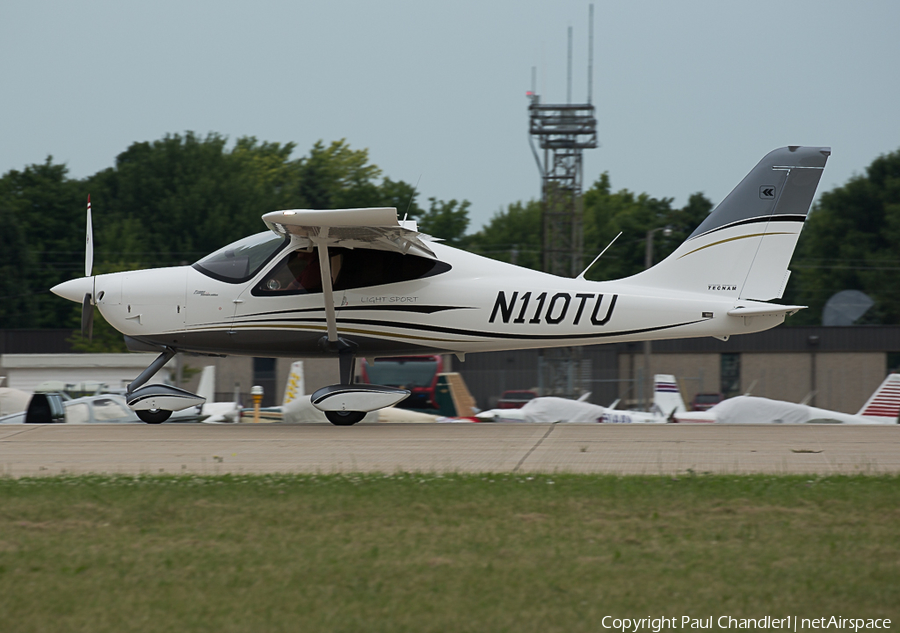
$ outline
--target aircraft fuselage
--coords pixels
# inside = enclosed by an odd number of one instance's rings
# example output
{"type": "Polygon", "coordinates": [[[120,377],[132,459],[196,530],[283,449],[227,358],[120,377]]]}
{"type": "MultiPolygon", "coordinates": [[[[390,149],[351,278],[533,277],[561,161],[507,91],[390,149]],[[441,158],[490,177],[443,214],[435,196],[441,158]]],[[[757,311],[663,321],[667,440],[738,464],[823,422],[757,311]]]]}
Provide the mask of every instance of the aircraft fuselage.
{"type": "MultiPolygon", "coordinates": [[[[335,306],[339,333],[359,344],[359,356],[383,356],[441,352],[462,353],[705,336],[722,337],[768,329],[782,322],[784,314],[743,317],[726,315],[736,305],[733,297],[675,292],[630,285],[627,280],[596,282],[558,277],[505,264],[438,244],[432,245],[439,261],[447,264],[448,270],[424,279],[335,290],[335,306]]],[[[151,345],[163,345],[196,353],[283,356],[328,356],[318,343],[327,330],[322,293],[254,296],[253,290],[279,264],[274,261],[245,283],[231,283],[213,278],[191,266],[97,275],[95,281],[96,305],[106,320],[129,338],[151,345]]]]}

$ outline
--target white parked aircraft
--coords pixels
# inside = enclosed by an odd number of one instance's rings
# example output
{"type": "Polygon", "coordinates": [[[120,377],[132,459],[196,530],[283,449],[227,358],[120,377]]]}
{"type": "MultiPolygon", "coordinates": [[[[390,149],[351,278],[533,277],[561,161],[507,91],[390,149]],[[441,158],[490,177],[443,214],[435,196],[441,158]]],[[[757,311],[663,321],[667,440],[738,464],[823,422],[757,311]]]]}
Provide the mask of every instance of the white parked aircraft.
{"type": "Polygon", "coordinates": [[[831,149],[791,146],[768,153],[670,256],[652,268],[626,279],[600,282],[564,278],[492,260],[446,246],[417,231],[415,222],[399,221],[394,208],[276,211],[262,216],[270,230],[236,241],[191,265],[92,276],[89,227],[85,277],[58,284],[52,292],[83,304],[83,329],[89,331],[94,305],[111,325],[124,334],[131,350],[159,350],[160,356],[129,386],[128,403],[145,422],[163,422],[171,411],[198,405],[203,399],[181,389],[145,383],[179,351],[207,354],[340,358],[340,383],[316,391],[311,400],[336,425],[350,425],[367,413],[397,403],[408,395],[407,390],[354,383],[354,358],[454,352],[460,358],[471,352],[709,336],[720,338],[770,329],[801,308],[767,302],[782,296],[789,274],[788,265],[831,149]]]}
{"type": "Polygon", "coordinates": [[[687,423],[767,424],[828,423],[855,424],[897,424],[900,413],[900,374],[889,374],[856,415],[787,402],[752,396],[739,396],[725,400],[706,411],[695,411],[675,414],[676,422],[687,423]]]}
{"type": "MultiPolygon", "coordinates": [[[[38,424],[59,423],[77,424],[98,423],[139,423],[143,421],[127,405],[125,396],[118,393],[104,392],[105,383],[92,383],[98,393],[73,399],[61,389],[25,395],[25,401],[20,411],[0,417],[0,424],[15,424],[34,423],[38,424]]],[[[215,402],[215,366],[208,366],[203,369],[199,383],[198,391],[203,401],[195,407],[181,410],[169,418],[169,422],[194,422],[221,423],[239,421],[240,405],[235,402],[215,402]]],[[[44,386],[56,382],[60,385],[69,384],[61,381],[48,381],[44,386]]],[[[80,383],[69,386],[84,387],[91,383],[80,383]]]]}
{"type": "Polygon", "coordinates": [[[653,405],[650,411],[617,410],[614,403],[609,408],[587,402],[556,397],[538,397],[531,400],[519,409],[496,409],[480,412],[476,417],[485,422],[576,423],[612,423],[616,424],[651,423],[666,423],[672,421],[673,416],[686,411],[683,399],[674,376],[659,374],[654,376],[654,392],[653,405]]]}

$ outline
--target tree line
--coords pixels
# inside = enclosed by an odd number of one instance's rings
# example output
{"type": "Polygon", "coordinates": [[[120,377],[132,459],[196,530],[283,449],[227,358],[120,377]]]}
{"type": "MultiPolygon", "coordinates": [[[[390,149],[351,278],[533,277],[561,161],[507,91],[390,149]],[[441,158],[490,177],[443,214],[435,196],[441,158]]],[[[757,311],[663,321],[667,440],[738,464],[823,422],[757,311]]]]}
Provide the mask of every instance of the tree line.
{"type": "MultiPolygon", "coordinates": [[[[370,160],[366,149],[353,149],[344,141],[316,142],[306,155],[293,159],[296,146],[243,137],[230,144],[224,135],[186,132],[150,142],[135,142],[116,158],[115,165],[83,179],[70,178],[66,166],[51,159],[3,174],[0,186],[0,328],[79,328],[80,308],[49,293],[52,285],[83,275],[85,203],[90,192],[96,218],[94,268],[96,273],[189,263],[230,242],[262,229],[259,216],[274,209],[390,206],[418,221],[420,229],[453,245],[490,257],[537,269],[541,266],[541,205],[538,200],[512,202],[476,232],[469,232],[469,201],[428,199],[422,205],[412,184],[387,177],[370,160]]],[[[820,323],[822,307],[832,293],[845,289],[860,289],[877,301],[864,318],[869,323],[900,323],[900,278],[900,151],[877,158],[862,175],[820,196],[801,236],[785,301],[811,306],[791,319],[790,324],[820,323]]],[[[646,231],[667,226],[671,231],[655,233],[653,259],[658,262],[686,238],[714,206],[701,192],[691,196],[684,207],[675,207],[672,199],[613,189],[609,173],[602,173],[583,195],[585,265],[621,231],[623,235],[588,274],[588,279],[614,279],[639,272],[644,266],[646,231]]],[[[101,325],[99,345],[116,345],[114,332],[105,344],[101,325]]]]}

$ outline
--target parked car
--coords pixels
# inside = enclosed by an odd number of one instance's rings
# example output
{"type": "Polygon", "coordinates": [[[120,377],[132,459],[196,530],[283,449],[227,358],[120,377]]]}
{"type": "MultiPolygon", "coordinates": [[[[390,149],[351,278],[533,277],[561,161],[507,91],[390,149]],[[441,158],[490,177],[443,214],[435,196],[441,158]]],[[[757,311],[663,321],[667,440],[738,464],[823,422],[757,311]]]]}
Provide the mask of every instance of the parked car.
{"type": "Polygon", "coordinates": [[[724,400],[724,395],[720,393],[697,393],[694,397],[691,403],[691,411],[706,411],[724,400]]]}
{"type": "Polygon", "coordinates": [[[503,392],[497,404],[497,409],[517,409],[523,407],[529,401],[539,396],[535,391],[529,390],[509,390],[503,392]]]}

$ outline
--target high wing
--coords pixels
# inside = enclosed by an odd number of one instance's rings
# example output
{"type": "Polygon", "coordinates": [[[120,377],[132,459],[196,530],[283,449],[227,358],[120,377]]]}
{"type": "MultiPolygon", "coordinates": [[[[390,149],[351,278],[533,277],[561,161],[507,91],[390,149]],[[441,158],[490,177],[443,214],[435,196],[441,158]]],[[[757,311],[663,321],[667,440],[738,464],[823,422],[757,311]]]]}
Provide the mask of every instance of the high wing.
{"type": "Polygon", "coordinates": [[[373,385],[353,385],[356,343],[342,338],[338,335],[329,247],[366,248],[420,255],[434,259],[436,254],[423,242],[432,238],[418,232],[414,222],[398,222],[396,208],[390,207],[327,210],[282,210],[263,215],[264,222],[275,233],[291,237],[294,248],[317,248],[320,269],[327,335],[321,342],[322,347],[339,354],[341,383],[323,388],[314,393],[311,400],[314,406],[324,412],[334,424],[353,424],[361,419],[366,411],[392,406],[409,395],[409,390],[373,385]]]}
{"type": "Polygon", "coordinates": [[[314,210],[305,209],[274,211],[261,216],[268,227],[277,234],[301,237],[300,247],[304,238],[314,245],[325,244],[329,246],[352,248],[368,248],[414,254],[434,258],[434,253],[425,241],[433,241],[432,237],[418,232],[415,221],[398,221],[396,208],[391,207],[314,210]]]}
{"type": "Polygon", "coordinates": [[[292,237],[296,248],[317,248],[322,275],[324,303],[329,343],[337,343],[338,339],[332,283],[331,263],[328,254],[328,247],[368,248],[414,254],[435,258],[434,252],[424,243],[432,238],[418,232],[415,222],[398,222],[396,208],[389,207],[325,210],[300,209],[276,211],[263,215],[262,219],[271,230],[278,234],[292,237]]]}

